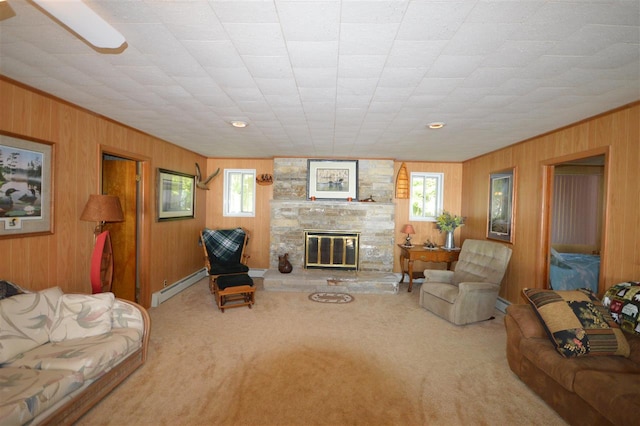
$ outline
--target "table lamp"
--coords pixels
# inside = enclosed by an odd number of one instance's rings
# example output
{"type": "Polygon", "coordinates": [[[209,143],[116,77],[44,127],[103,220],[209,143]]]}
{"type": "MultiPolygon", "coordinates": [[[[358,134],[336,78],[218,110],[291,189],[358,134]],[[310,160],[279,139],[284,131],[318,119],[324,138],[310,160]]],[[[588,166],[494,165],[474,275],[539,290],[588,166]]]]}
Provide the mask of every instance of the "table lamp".
{"type": "Polygon", "coordinates": [[[404,245],[408,247],[412,247],[411,240],[411,234],[415,234],[415,231],[412,225],[408,224],[406,224],[402,227],[401,232],[408,235],[406,237],[405,243],[404,245]]]}

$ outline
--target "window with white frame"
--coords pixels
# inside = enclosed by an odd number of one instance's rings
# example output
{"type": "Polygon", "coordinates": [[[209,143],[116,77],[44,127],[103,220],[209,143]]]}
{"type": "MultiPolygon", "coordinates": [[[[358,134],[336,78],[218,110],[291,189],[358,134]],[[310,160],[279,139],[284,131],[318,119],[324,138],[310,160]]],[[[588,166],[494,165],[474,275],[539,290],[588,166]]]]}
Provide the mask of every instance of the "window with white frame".
{"type": "Polygon", "coordinates": [[[223,215],[237,217],[255,217],[255,195],[256,171],[248,169],[225,169],[224,176],[224,206],[223,215]]]}
{"type": "Polygon", "coordinates": [[[442,212],[443,202],[443,185],[444,173],[412,172],[410,182],[410,205],[409,220],[414,221],[435,221],[435,218],[442,212]]]}

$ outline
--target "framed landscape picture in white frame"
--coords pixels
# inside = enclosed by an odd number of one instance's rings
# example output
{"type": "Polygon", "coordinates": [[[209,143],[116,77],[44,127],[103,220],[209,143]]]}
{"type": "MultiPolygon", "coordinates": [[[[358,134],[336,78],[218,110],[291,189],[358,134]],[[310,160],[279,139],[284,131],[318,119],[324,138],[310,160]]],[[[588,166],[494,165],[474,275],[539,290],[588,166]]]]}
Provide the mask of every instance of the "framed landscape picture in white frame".
{"type": "Polygon", "coordinates": [[[307,195],[309,199],[352,200],[357,200],[358,192],[358,160],[332,160],[308,159],[307,195]]]}

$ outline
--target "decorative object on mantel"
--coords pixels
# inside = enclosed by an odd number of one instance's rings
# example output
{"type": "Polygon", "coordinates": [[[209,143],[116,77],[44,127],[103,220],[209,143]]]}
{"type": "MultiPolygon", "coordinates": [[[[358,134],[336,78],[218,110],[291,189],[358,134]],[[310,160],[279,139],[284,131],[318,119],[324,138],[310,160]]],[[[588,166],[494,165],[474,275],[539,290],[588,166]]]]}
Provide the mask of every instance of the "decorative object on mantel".
{"type": "Polygon", "coordinates": [[[457,227],[464,225],[464,218],[460,216],[454,215],[444,210],[436,219],[436,225],[437,229],[441,232],[446,232],[445,244],[444,244],[443,248],[449,250],[455,249],[454,237],[453,233],[457,227]]]}
{"type": "Polygon", "coordinates": [[[283,254],[285,255],[279,255],[279,261],[278,268],[279,272],[284,274],[293,272],[292,271],[292,265],[288,260],[288,253],[283,254]]]}
{"type": "Polygon", "coordinates": [[[203,181],[202,180],[202,176],[200,168],[198,164],[199,163],[195,163],[196,169],[196,175],[195,177],[197,189],[198,188],[206,190],[210,190],[208,186],[210,181],[218,175],[220,171],[219,167],[215,172],[210,175],[203,181]]]}
{"type": "Polygon", "coordinates": [[[396,183],[396,198],[401,199],[409,199],[409,179],[405,163],[403,162],[398,172],[396,183]]]}
{"type": "Polygon", "coordinates": [[[270,174],[262,174],[256,178],[256,181],[258,185],[266,186],[268,185],[272,185],[273,183],[273,176],[270,174]]]}
{"type": "Polygon", "coordinates": [[[372,195],[371,194],[368,198],[360,200],[360,202],[375,202],[375,200],[374,200],[372,195]]]}
{"type": "Polygon", "coordinates": [[[411,224],[406,224],[401,228],[401,233],[407,234],[404,245],[406,247],[411,247],[413,246],[411,242],[411,234],[415,234],[415,230],[411,224]]]}

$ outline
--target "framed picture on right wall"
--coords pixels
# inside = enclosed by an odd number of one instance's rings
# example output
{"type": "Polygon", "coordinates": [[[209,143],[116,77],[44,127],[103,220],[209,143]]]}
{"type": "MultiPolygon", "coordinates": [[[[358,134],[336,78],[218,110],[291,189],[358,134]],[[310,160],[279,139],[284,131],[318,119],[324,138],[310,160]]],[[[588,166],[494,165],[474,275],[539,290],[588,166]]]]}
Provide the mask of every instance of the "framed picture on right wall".
{"type": "Polygon", "coordinates": [[[512,168],[506,170],[495,172],[490,174],[489,190],[489,200],[488,227],[487,238],[513,243],[514,228],[515,206],[514,200],[516,175],[516,169],[512,168]]]}

